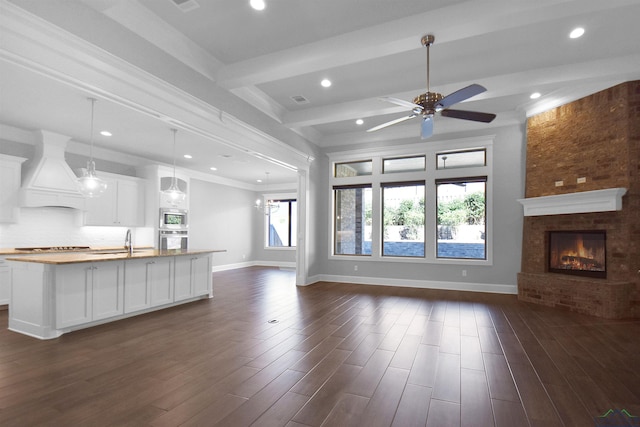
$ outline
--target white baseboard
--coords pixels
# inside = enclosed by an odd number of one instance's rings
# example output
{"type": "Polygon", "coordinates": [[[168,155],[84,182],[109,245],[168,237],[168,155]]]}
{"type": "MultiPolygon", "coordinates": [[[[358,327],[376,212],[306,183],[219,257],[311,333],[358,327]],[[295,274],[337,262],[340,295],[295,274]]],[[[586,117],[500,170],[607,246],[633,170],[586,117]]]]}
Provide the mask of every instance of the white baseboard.
{"type": "Polygon", "coordinates": [[[250,261],[246,262],[230,264],[215,266],[212,267],[212,272],[217,272],[248,267],[257,266],[275,267],[295,270],[296,266],[295,262],[289,262],[267,261],[250,261]]]}
{"type": "Polygon", "coordinates": [[[385,278],[329,275],[322,274],[309,277],[308,284],[311,284],[322,281],[348,283],[368,285],[391,286],[431,289],[451,290],[494,293],[505,294],[517,294],[517,285],[480,283],[462,282],[432,281],[426,280],[416,280],[385,278]]]}

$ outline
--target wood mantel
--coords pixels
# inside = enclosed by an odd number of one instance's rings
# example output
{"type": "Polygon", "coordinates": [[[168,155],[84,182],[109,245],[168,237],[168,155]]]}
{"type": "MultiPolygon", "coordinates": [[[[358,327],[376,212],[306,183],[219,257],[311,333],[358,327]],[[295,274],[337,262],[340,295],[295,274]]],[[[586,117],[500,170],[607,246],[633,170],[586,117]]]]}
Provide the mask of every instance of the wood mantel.
{"type": "Polygon", "coordinates": [[[524,207],[524,216],[535,216],[586,213],[612,211],[617,211],[622,209],[622,198],[627,191],[627,188],[612,188],[610,189],[596,190],[565,194],[519,199],[518,200],[524,207]]]}

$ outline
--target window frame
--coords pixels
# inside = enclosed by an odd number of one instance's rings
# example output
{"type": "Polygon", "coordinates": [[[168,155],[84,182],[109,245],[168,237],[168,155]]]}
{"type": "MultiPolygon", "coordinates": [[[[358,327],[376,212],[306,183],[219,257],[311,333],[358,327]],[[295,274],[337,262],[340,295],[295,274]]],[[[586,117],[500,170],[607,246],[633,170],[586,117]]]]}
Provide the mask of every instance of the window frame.
{"type": "Polygon", "coordinates": [[[282,193],[278,194],[263,194],[263,206],[269,200],[280,202],[289,202],[289,216],[288,220],[289,224],[289,240],[291,244],[290,246],[269,246],[270,236],[270,214],[264,214],[264,231],[263,235],[264,249],[277,251],[286,250],[284,251],[296,250],[297,246],[297,242],[293,240],[292,233],[294,227],[297,227],[297,222],[292,222],[291,218],[293,214],[293,208],[291,202],[296,202],[296,210],[298,201],[295,193],[282,193]]]}
{"type": "Polygon", "coordinates": [[[460,265],[493,265],[493,208],[493,156],[494,135],[480,137],[418,143],[375,151],[365,150],[329,153],[329,185],[327,189],[329,206],[327,230],[329,242],[327,256],[329,260],[348,260],[370,262],[405,262],[421,264],[460,265]],[[444,258],[437,258],[437,215],[436,180],[466,179],[486,175],[486,200],[485,213],[486,259],[444,258]],[[382,256],[382,182],[400,182],[425,181],[425,257],[406,257],[382,256]],[[372,184],[372,216],[371,255],[335,255],[335,210],[334,187],[353,185],[372,184]],[[437,170],[437,156],[449,152],[471,151],[485,149],[486,161],[485,166],[437,170]],[[426,155],[426,171],[400,172],[386,175],[382,173],[383,160],[390,158],[420,156],[426,155]],[[369,160],[370,158],[372,162],[372,175],[348,177],[335,177],[333,173],[335,163],[369,160]]]}
{"type": "Polygon", "coordinates": [[[436,248],[435,257],[439,260],[482,260],[480,261],[486,260],[488,253],[487,247],[488,239],[486,238],[487,230],[487,207],[488,203],[487,184],[488,177],[484,176],[477,176],[475,177],[468,177],[449,179],[437,179],[435,183],[436,214],[436,233],[434,236],[436,244],[436,248]],[[457,184],[460,183],[484,183],[484,190],[485,208],[484,212],[485,234],[484,248],[485,254],[485,258],[462,258],[438,256],[438,241],[437,243],[438,225],[437,217],[438,207],[438,185],[445,184],[457,184]]]}
{"type": "Polygon", "coordinates": [[[371,184],[356,184],[354,185],[336,185],[332,187],[332,216],[331,214],[333,227],[332,228],[332,238],[331,240],[332,246],[330,250],[334,257],[342,258],[347,257],[355,257],[359,258],[363,257],[365,258],[370,257],[373,253],[373,246],[371,254],[366,253],[356,254],[340,254],[336,253],[337,237],[338,230],[336,228],[337,209],[336,196],[336,190],[363,189],[370,189],[373,191],[371,184]]]}
{"type": "Polygon", "coordinates": [[[384,195],[385,189],[416,186],[423,186],[423,196],[425,200],[425,212],[426,210],[426,183],[423,181],[405,181],[381,182],[380,185],[381,199],[382,207],[380,212],[381,218],[381,228],[382,226],[380,245],[381,245],[380,256],[385,259],[392,258],[404,258],[423,259],[426,254],[427,235],[426,234],[427,230],[426,225],[426,211],[425,214],[425,222],[423,232],[423,255],[419,256],[413,256],[405,255],[403,256],[385,255],[384,250],[385,242],[384,233],[385,229],[384,220],[385,208],[384,203],[385,199],[384,195]]]}

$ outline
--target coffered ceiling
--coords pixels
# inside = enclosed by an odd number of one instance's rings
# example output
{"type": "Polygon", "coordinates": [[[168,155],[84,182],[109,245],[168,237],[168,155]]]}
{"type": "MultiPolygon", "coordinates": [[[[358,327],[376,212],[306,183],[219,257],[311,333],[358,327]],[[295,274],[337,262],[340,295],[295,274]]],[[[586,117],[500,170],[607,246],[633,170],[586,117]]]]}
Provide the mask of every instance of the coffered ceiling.
{"type": "MultiPolygon", "coordinates": [[[[388,96],[409,101],[426,90],[426,49],[419,44],[423,34],[434,34],[435,42],[431,49],[430,89],[445,95],[472,83],[484,85],[488,90],[455,107],[497,114],[491,125],[436,116],[433,140],[450,134],[523,123],[527,115],[538,113],[624,81],[640,79],[640,25],[640,0],[542,0],[538,1],[504,0],[265,0],[265,10],[253,10],[246,0],[4,0],[117,54],[122,44],[153,47],[138,52],[141,57],[159,50],[184,68],[144,69],[185,90],[189,90],[188,75],[195,75],[217,93],[190,92],[221,111],[229,111],[260,131],[293,146],[299,137],[307,141],[315,152],[336,150],[345,145],[366,148],[367,144],[420,142],[418,118],[370,134],[366,129],[408,114],[406,109],[379,99],[388,96]],[[582,37],[570,40],[569,33],[578,26],[586,30],[582,37]],[[329,78],[333,84],[326,89],[319,82],[329,78]],[[529,98],[534,91],[542,95],[536,100],[529,98]]],[[[237,163],[227,171],[207,171],[226,154],[237,155],[199,135],[187,133],[182,138],[194,158],[191,163],[181,160],[179,165],[249,183],[272,164],[238,151],[237,163]]],[[[120,135],[134,135],[146,143],[132,144],[129,136],[95,142],[130,154],[166,162],[168,158],[147,135],[153,135],[156,142],[166,137],[166,125],[114,105],[102,111],[127,124],[120,135]]],[[[2,60],[3,96],[0,123],[30,128],[47,119],[29,102],[7,101],[24,95],[25,101],[35,94],[27,86],[48,83],[34,76],[34,82],[2,60]],[[8,106],[21,104],[18,112],[8,106]]],[[[64,96],[65,86],[51,86],[51,99],[61,111],[80,109],[64,96]]],[[[292,180],[293,172],[272,170],[274,181],[292,180]]],[[[40,89],[37,96],[47,97],[50,90],[40,89]]],[[[125,58],[135,63],[139,58],[125,58]]]]}

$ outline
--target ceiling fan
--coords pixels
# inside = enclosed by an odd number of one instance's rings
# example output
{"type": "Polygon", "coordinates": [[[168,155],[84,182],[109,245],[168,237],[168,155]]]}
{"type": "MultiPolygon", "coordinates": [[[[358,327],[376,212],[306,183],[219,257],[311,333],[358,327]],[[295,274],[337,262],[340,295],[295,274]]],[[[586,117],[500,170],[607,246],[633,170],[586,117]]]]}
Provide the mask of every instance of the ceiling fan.
{"type": "Polygon", "coordinates": [[[446,96],[430,91],[429,86],[429,49],[435,39],[433,35],[424,35],[421,40],[422,45],[427,48],[427,92],[418,96],[411,102],[396,98],[390,97],[384,97],[380,99],[411,109],[412,113],[407,116],[392,120],[367,130],[367,132],[372,132],[422,115],[421,135],[423,140],[431,136],[433,132],[433,116],[437,112],[446,117],[489,123],[497,116],[494,114],[471,111],[449,109],[448,107],[486,91],[486,88],[478,84],[473,84],[461,89],[446,96]]]}

